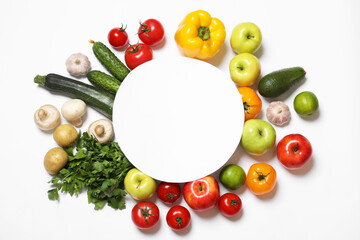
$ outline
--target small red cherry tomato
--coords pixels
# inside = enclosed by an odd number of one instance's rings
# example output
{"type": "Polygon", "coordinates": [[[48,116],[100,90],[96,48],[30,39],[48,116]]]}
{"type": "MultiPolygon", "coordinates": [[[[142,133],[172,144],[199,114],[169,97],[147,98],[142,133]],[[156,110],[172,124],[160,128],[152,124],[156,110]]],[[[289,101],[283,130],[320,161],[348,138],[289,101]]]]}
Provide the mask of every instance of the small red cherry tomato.
{"type": "Polygon", "coordinates": [[[128,45],[128,35],[126,31],[126,26],[125,29],[122,25],[122,27],[119,28],[119,27],[111,29],[108,34],[108,40],[111,46],[117,49],[119,49],[123,48],[128,45]]]}
{"type": "Polygon", "coordinates": [[[162,25],[158,20],[154,19],[149,19],[141,23],[140,21],[140,26],[138,30],[138,35],[141,41],[146,44],[150,46],[155,46],[159,44],[164,38],[164,29],[162,25]]]}
{"type": "Polygon", "coordinates": [[[156,225],[156,224],[159,220],[159,209],[155,203],[144,201],[138,203],[133,207],[131,217],[132,215],[132,220],[136,226],[140,229],[149,229],[156,225]]]}
{"type": "Polygon", "coordinates": [[[138,43],[139,44],[134,44],[129,46],[126,51],[125,54],[125,61],[127,66],[132,70],[138,66],[144,63],[153,59],[153,56],[152,49],[148,46],[146,44],[138,43]]]}
{"type": "Polygon", "coordinates": [[[218,205],[219,210],[224,216],[229,217],[235,216],[235,215],[239,213],[242,207],[242,202],[239,196],[233,193],[225,193],[220,197],[218,205]]]}
{"type": "Polygon", "coordinates": [[[176,183],[161,182],[158,186],[157,189],[157,194],[160,200],[161,200],[165,203],[169,204],[173,204],[176,200],[180,198],[181,194],[180,184],[176,183]]]}
{"type": "Polygon", "coordinates": [[[191,220],[191,216],[189,210],[182,206],[178,205],[170,208],[167,214],[166,219],[168,226],[174,230],[180,230],[184,229],[189,225],[191,220]]]}

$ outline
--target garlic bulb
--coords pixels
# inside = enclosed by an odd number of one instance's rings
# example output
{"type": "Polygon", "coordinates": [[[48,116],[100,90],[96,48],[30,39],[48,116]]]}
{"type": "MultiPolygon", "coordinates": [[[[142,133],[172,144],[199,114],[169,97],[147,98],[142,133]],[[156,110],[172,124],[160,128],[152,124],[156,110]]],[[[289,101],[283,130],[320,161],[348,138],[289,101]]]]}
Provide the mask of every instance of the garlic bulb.
{"type": "Polygon", "coordinates": [[[88,57],[81,53],[73,53],[66,61],[66,66],[67,70],[71,75],[75,76],[86,75],[89,71],[91,67],[91,64],[88,58],[88,57]]]}
{"type": "Polygon", "coordinates": [[[290,121],[290,111],[288,106],[282,102],[280,101],[275,101],[270,103],[267,109],[266,114],[267,119],[273,124],[277,126],[282,126],[286,124],[290,121]]]}

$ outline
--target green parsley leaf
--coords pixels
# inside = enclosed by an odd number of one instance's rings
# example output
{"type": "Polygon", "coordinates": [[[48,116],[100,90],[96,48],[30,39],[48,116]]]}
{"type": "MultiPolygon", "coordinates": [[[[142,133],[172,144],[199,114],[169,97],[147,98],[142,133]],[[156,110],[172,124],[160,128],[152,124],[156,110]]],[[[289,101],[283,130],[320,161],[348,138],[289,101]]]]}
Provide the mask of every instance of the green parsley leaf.
{"type": "Polygon", "coordinates": [[[65,149],[69,155],[69,161],[65,167],[59,171],[57,175],[52,178],[49,182],[54,187],[48,193],[48,198],[54,200],[59,200],[59,195],[58,191],[76,196],[84,190],[87,190],[88,202],[95,205],[95,210],[102,209],[106,204],[115,209],[125,209],[125,199],[126,193],[123,182],[127,172],[133,167],[121,150],[117,142],[110,142],[106,145],[102,145],[86,132],[80,133],[74,147],[67,148],[65,149]]]}

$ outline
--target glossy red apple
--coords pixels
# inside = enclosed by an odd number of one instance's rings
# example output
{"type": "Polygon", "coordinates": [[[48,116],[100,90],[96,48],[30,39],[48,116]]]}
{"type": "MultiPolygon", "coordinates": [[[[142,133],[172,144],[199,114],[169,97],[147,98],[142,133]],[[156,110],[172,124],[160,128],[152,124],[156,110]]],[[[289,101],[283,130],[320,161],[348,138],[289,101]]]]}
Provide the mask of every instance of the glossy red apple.
{"type": "Polygon", "coordinates": [[[187,182],[184,186],[183,191],[183,195],[185,200],[189,207],[196,211],[205,211],[210,209],[216,206],[219,199],[220,195],[219,185],[215,178],[211,176],[207,176],[205,177],[191,182],[187,182]]]}
{"type": "Polygon", "coordinates": [[[307,138],[300,134],[289,134],[280,140],[277,146],[277,158],[286,168],[291,169],[297,169],[301,168],[311,159],[312,153],[312,148],[311,144],[307,138]]]}

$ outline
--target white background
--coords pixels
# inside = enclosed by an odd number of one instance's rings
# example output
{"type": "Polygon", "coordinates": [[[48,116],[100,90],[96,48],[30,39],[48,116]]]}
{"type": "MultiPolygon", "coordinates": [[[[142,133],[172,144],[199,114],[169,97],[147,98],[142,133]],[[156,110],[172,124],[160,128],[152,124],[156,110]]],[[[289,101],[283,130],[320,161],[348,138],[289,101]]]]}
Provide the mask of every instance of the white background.
{"type": "MultiPolygon", "coordinates": [[[[0,31],[1,131],[0,146],[1,150],[0,197],[0,240],[21,239],[160,239],[217,239],[225,236],[246,239],[359,239],[360,233],[359,137],[360,97],[359,91],[360,21],[360,1],[354,1],[256,1],[178,1],[174,3],[143,1],[58,1],[1,1],[0,6],[0,31]],[[255,22],[263,32],[263,44],[257,55],[262,67],[262,74],[286,67],[303,66],[307,73],[306,80],[297,88],[279,99],[290,105],[292,116],[290,124],[282,128],[276,127],[278,141],[288,133],[301,133],[311,141],[314,150],[312,161],[302,170],[293,172],[284,169],[277,160],[274,149],[263,157],[255,158],[248,155],[239,147],[228,162],[240,164],[246,171],[254,162],[266,162],[274,166],[278,174],[277,188],[268,196],[256,197],[246,187],[237,191],[243,202],[243,210],[236,218],[226,219],[216,209],[200,214],[192,211],[192,224],[185,232],[175,233],[166,224],[165,217],[167,209],[159,200],[153,198],[161,210],[160,223],[151,231],[140,231],[131,222],[130,211],[135,202],[127,195],[127,210],[116,211],[108,207],[96,212],[87,201],[86,192],[77,197],[61,195],[60,202],[47,200],[50,177],[43,168],[43,157],[48,150],[56,145],[51,135],[40,131],[33,122],[33,115],[36,109],[45,103],[53,104],[59,108],[69,98],[52,94],[33,83],[34,75],[52,72],[68,76],[64,63],[67,57],[74,52],[81,52],[89,56],[93,69],[103,69],[92,53],[88,39],[106,42],[107,32],[122,23],[127,26],[131,43],[138,42],[136,33],[140,19],[156,18],[162,22],[166,31],[166,41],[159,47],[154,49],[154,58],[160,58],[168,54],[179,55],[173,37],[178,24],[188,12],[203,9],[222,20],[227,30],[226,42],[217,56],[208,62],[216,66],[228,74],[228,64],[234,54],[231,50],[229,42],[231,31],[236,24],[247,21],[255,22]],[[304,119],[297,116],[292,107],[292,101],[296,94],[306,90],[314,91],[320,102],[320,111],[314,118],[304,119]]],[[[82,129],[86,130],[89,123],[103,116],[89,108],[87,118],[82,129]]],[[[265,111],[269,101],[263,98],[263,110],[259,118],[265,119],[265,111]]],[[[118,57],[123,60],[123,52],[117,52],[118,57]]],[[[221,186],[221,193],[228,191],[221,186]]]]}

